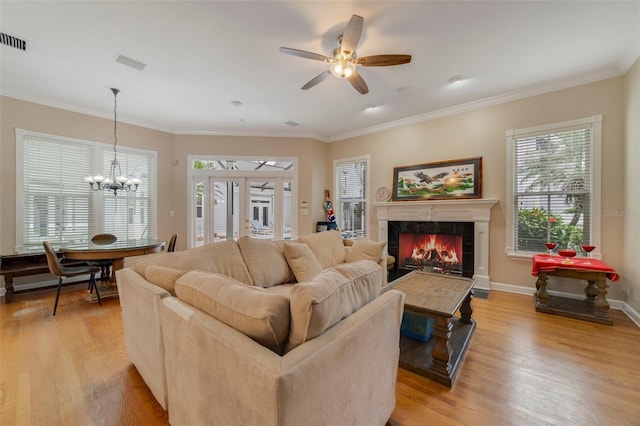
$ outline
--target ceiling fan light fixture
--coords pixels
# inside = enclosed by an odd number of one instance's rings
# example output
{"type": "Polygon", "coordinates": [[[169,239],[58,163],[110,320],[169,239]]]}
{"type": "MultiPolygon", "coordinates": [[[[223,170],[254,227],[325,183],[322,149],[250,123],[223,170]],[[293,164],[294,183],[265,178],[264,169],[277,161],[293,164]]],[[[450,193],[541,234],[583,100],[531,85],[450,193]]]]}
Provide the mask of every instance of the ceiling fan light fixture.
{"type": "Polygon", "coordinates": [[[342,79],[349,78],[355,72],[356,68],[356,64],[353,62],[345,60],[339,60],[341,61],[336,61],[331,64],[330,68],[330,72],[335,76],[342,79]]]}

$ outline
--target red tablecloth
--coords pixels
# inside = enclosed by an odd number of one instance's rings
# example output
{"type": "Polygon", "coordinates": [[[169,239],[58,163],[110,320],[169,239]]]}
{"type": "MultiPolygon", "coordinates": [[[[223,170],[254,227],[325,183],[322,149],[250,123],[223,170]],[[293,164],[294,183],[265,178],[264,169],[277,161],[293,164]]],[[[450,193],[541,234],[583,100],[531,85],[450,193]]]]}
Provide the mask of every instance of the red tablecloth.
{"type": "Polygon", "coordinates": [[[557,255],[539,254],[533,255],[533,264],[532,275],[537,276],[539,272],[550,272],[559,269],[566,269],[582,271],[606,272],[606,277],[612,281],[617,281],[620,277],[613,268],[601,261],[596,259],[590,259],[582,257],[576,257],[570,258],[570,264],[565,263],[566,258],[557,255]]]}

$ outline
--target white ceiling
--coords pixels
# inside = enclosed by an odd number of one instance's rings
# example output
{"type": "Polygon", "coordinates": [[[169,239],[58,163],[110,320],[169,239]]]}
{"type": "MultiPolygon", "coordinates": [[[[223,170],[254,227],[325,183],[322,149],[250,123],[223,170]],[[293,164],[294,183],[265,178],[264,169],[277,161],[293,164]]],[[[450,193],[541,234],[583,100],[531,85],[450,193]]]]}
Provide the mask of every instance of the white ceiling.
{"type": "Polygon", "coordinates": [[[118,2],[2,1],[0,5],[1,31],[28,41],[27,52],[1,45],[0,94],[111,119],[114,101],[109,87],[122,89],[118,99],[118,120],[181,134],[215,134],[308,137],[331,141],[529,95],[624,74],[640,54],[640,1],[541,1],[434,2],[430,1],[300,1],[118,2]],[[282,54],[277,50],[283,46],[329,55],[352,13],[364,16],[364,29],[357,51],[359,56],[392,53],[413,55],[410,65],[358,68],[371,90],[364,96],[355,91],[347,81],[331,77],[306,92],[299,88],[328,67],[325,63],[282,54]],[[119,53],[148,65],[142,72],[114,61],[119,53]],[[447,80],[460,74],[466,80],[451,86],[447,80]],[[283,124],[290,120],[300,124],[294,128],[283,124]],[[378,106],[372,111],[364,111],[370,105],[378,106]],[[237,99],[243,106],[231,105],[237,99]]]}

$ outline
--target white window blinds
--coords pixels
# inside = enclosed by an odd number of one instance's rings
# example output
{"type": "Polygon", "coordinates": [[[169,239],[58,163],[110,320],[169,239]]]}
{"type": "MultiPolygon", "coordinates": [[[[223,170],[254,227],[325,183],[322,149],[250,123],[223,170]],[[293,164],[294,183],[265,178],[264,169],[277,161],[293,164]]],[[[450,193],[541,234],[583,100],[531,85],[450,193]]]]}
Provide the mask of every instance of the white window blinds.
{"type": "Polygon", "coordinates": [[[368,234],[367,202],[368,184],[368,174],[369,162],[368,158],[339,161],[337,162],[335,168],[336,189],[335,204],[337,227],[343,232],[343,236],[347,238],[354,238],[359,236],[366,237],[368,234]]]}
{"type": "Polygon", "coordinates": [[[93,206],[90,192],[84,178],[92,173],[91,168],[93,164],[93,149],[89,145],[32,136],[24,139],[22,166],[22,201],[22,217],[23,223],[22,236],[24,250],[42,250],[42,241],[49,241],[56,246],[77,241],[85,241],[92,228],[93,206]]]}
{"type": "MultiPolygon", "coordinates": [[[[116,197],[112,192],[103,191],[99,193],[103,196],[104,213],[104,232],[115,235],[120,239],[135,239],[151,236],[149,227],[151,223],[153,188],[151,176],[153,168],[153,155],[149,153],[130,150],[119,147],[117,156],[123,175],[129,178],[139,178],[141,182],[136,192],[120,191],[116,197]]],[[[108,175],[113,157],[113,149],[104,148],[102,152],[103,175],[108,175]]]]}
{"type": "Polygon", "coordinates": [[[514,247],[516,251],[535,252],[545,252],[545,242],[556,242],[559,248],[573,248],[579,250],[581,244],[591,243],[592,197],[592,144],[593,140],[591,123],[564,128],[559,128],[552,131],[518,135],[513,140],[513,223],[514,247]]]}

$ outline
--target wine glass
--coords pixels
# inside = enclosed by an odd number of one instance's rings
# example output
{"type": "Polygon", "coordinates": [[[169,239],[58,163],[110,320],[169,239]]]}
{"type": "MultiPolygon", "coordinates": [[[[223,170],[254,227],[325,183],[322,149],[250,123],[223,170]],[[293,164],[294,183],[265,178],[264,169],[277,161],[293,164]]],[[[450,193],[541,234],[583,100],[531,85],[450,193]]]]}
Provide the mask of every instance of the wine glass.
{"type": "Polygon", "coordinates": [[[551,256],[552,256],[552,252],[553,250],[557,245],[557,244],[552,242],[548,242],[544,244],[547,247],[548,251],[548,255],[551,256]]]}
{"type": "Polygon", "coordinates": [[[587,257],[587,261],[583,263],[588,264],[592,262],[590,262],[591,256],[591,252],[595,249],[595,245],[583,244],[581,246],[584,252],[586,252],[587,257]]]}

